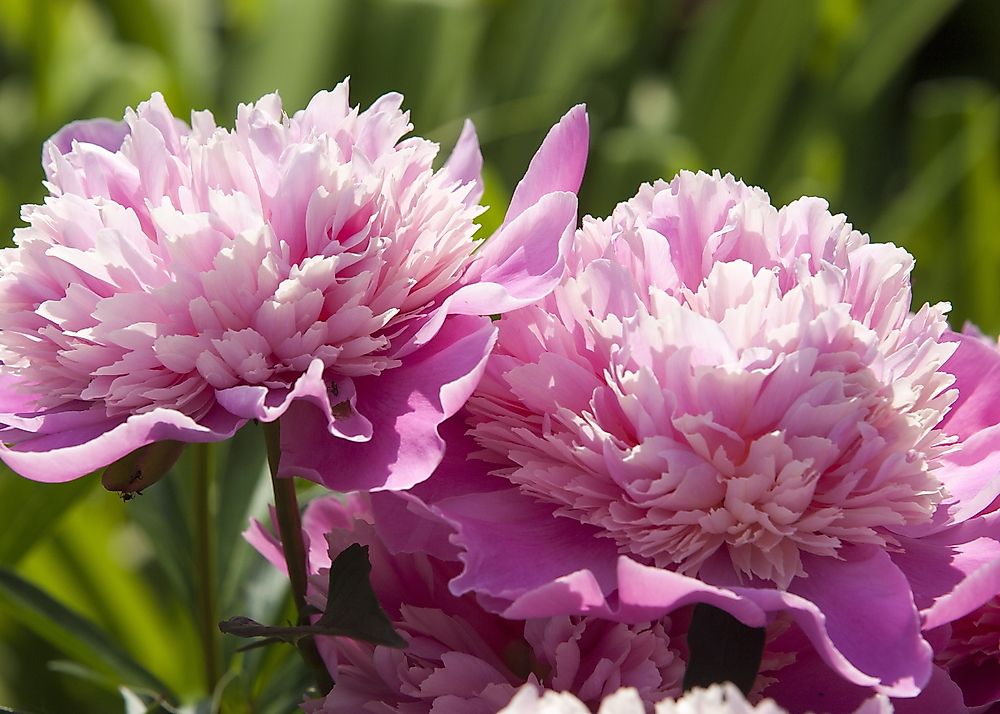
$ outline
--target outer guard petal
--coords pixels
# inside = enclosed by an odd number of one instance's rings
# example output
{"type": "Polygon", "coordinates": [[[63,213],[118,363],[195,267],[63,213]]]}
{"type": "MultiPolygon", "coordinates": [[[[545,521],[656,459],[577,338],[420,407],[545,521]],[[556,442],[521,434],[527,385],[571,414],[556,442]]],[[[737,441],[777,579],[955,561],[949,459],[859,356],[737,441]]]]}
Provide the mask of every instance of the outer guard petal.
{"type": "Polygon", "coordinates": [[[338,491],[407,489],[428,478],[442,459],[446,445],[438,432],[438,426],[461,408],[479,381],[497,332],[488,318],[462,316],[448,320],[433,341],[408,357],[405,366],[386,371],[382,375],[355,379],[357,398],[356,409],[372,423],[371,441],[357,443],[332,436],[321,415],[306,405],[289,412],[283,422],[281,476],[305,476],[338,491]]]}

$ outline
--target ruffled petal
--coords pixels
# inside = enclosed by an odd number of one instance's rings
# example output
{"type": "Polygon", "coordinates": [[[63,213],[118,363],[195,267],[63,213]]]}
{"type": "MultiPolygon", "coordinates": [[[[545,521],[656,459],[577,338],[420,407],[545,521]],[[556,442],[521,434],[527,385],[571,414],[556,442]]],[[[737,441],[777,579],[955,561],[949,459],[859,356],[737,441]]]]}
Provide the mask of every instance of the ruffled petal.
{"type": "Polygon", "coordinates": [[[94,410],[73,413],[63,412],[51,414],[54,419],[38,418],[42,422],[34,434],[24,432],[4,433],[5,444],[0,445],[0,458],[17,473],[34,480],[54,483],[68,481],[90,473],[113,462],[139,448],[156,441],[210,442],[228,439],[244,424],[244,420],[217,407],[198,422],[175,410],[159,408],[151,411],[122,418],[93,420],[94,410]],[[82,424],[74,428],[51,430],[44,421],[65,423],[70,415],[80,415],[82,424]],[[16,444],[11,445],[7,440],[16,434],[16,444]]]}
{"type": "Polygon", "coordinates": [[[371,441],[359,443],[335,437],[328,431],[325,415],[306,403],[288,411],[282,422],[282,455],[278,473],[284,476],[303,476],[339,491],[407,489],[426,479],[442,459],[445,446],[437,427],[460,409],[478,382],[495,338],[495,329],[488,318],[461,316],[447,321],[433,341],[408,357],[405,367],[389,370],[378,376],[356,378],[356,409],[372,423],[371,441]]]}

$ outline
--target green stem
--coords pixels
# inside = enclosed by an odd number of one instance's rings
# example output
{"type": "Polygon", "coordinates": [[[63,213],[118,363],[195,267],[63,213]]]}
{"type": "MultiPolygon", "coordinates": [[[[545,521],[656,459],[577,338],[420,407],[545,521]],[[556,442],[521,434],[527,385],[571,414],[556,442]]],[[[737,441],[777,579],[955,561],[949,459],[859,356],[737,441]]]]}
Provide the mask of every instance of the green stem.
{"type": "Polygon", "coordinates": [[[194,447],[195,458],[193,498],[194,514],[194,555],[196,571],[196,591],[198,628],[203,654],[206,692],[212,694],[220,677],[221,653],[217,624],[218,617],[217,608],[215,546],[215,527],[214,466],[210,444],[199,444],[194,447]]]}
{"type": "MultiPolygon", "coordinates": [[[[293,478],[278,478],[278,467],[280,459],[280,429],[278,421],[262,424],[264,432],[275,502],[275,510],[279,534],[286,563],[299,625],[309,624],[309,612],[306,600],[308,580],[307,557],[303,538],[300,513],[293,478]]],[[[333,688],[333,680],[317,650],[312,636],[299,639],[298,648],[307,665],[312,669],[321,693],[325,695],[333,688]]]]}

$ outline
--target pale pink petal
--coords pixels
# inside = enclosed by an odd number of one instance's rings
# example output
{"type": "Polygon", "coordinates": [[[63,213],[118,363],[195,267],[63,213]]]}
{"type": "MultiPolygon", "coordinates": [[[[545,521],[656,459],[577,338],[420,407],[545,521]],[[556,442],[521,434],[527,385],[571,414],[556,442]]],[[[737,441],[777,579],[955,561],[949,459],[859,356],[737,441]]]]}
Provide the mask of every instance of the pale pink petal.
{"type": "Polygon", "coordinates": [[[61,129],[48,140],[53,148],[63,154],[71,152],[73,142],[87,143],[101,147],[109,151],[114,152],[120,148],[124,139],[128,134],[128,126],[123,122],[100,118],[88,120],[81,120],[70,123],[61,129]]]}
{"type": "Polygon", "coordinates": [[[587,114],[584,105],[577,105],[568,112],[549,132],[531,162],[527,171],[515,189],[503,224],[510,223],[531,206],[536,204],[544,195],[554,192],[567,192],[575,195],[582,181],[588,152],[589,130],[587,114]]]}
{"type": "Polygon", "coordinates": [[[478,204],[483,194],[482,169],[483,162],[477,135],[473,123],[468,119],[464,122],[460,136],[451,154],[440,171],[443,180],[455,181],[463,185],[473,184],[466,200],[468,204],[478,204]]]}

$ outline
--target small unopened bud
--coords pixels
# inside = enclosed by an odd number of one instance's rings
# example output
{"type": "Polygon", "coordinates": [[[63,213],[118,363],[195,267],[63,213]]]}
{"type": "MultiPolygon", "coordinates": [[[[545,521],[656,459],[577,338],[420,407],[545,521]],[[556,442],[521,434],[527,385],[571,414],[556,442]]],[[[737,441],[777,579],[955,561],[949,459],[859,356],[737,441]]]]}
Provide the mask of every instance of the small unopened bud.
{"type": "Polygon", "coordinates": [[[163,477],[178,460],[186,444],[182,442],[172,441],[160,441],[141,447],[108,466],[102,474],[102,484],[107,491],[119,492],[126,501],[163,477]]]}

